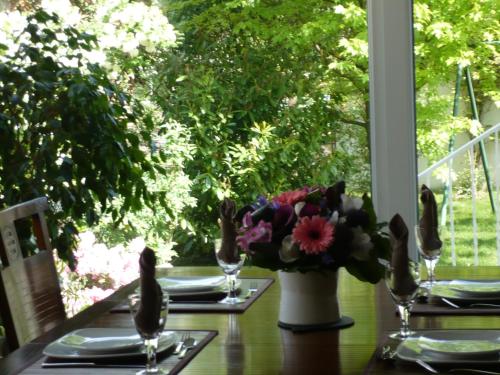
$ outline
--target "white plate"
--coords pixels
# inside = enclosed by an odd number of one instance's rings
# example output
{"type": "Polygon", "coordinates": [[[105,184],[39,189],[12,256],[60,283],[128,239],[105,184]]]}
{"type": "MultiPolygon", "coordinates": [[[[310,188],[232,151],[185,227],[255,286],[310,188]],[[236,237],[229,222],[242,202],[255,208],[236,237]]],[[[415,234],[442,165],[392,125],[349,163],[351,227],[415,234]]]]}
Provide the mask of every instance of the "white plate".
{"type": "Polygon", "coordinates": [[[414,362],[419,359],[429,363],[442,364],[500,364],[500,331],[490,330],[435,330],[433,331],[422,331],[418,332],[418,336],[411,337],[402,342],[398,347],[396,351],[397,357],[403,360],[414,362]]]}
{"type": "Polygon", "coordinates": [[[477,281],[457,280],[453,280],[448,284],[451,289],[456,292],[460,293],[466,297],[477,297],[496,298],[500,298],[500,282],[496,281],[477,281]]]}
{"type": "MultiPolygon", "coordinates": [[[[487,284],[487,282],[476,282],[461,280],[454,280],[452,281],[439,281],[435,284],[433,286],[431,290],[431,295],[452,300],[467,302],[489,302],[500,301],[500,291],[498,294],[478,284],[487,284]],[[478,288],[484,290],[483,292],[474,291],[473,289],[477,290],[478,288]]],[[[496,285],[500,285],[500,282],[490,282],[488,286],[496,285]]]]}
{"type": "Polygon", "coordinates": [[[223,288],[225,285],[225,276],[216,276],[214,277],[177,277],[159,278],[158,282],[162,288],[170,294],[185,293],[190,293],[214,291],[216,289],[223,288]]]}
{"type": "MultiPolygon", "coordinates": [[[[226,281],[225,276],[216,276],[214,277],[178,277],[158,278],[157,280],[162,289],[171,295],[182,295],[186,294],[188,295],[203,292],[210,292],[223,291],[226,285],[226,281]]],[[[140,288],[136,288],[136,293],[140,293],[140,288]]],[[[237,285],[242,282],[238,279],[237,280],[237,285]]]]}
{"type": "MultiPolygon", "coordinates": [[[[50,357],[66,359],[78,358],[83,359],[92,359],[126,357],[135,357],[145,355],[145,351],[140,338],[135,329],[131,328],[87,328],[74,331],[64,336],[50,344],[44,349],[43,354],[50,357]]],[[[178,340],[177,334],[174,332],[164,331],[159,339],[158,354],[173,346],[178,340]]]]}

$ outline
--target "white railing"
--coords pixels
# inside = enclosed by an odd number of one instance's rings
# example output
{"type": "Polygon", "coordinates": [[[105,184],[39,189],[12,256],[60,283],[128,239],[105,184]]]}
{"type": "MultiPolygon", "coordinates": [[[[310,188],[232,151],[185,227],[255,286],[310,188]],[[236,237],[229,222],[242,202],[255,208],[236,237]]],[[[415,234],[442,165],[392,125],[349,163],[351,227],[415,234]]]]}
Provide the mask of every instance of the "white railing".
{"type": "Polygon", "coordinates": [[[482,141],[484,143],[490,140],[490,136],[494,136],[494,159],[493,163],[494,177],[494,187],[495,191],[494,198],[496,202],[495,218],[496,222],[496,246],[497,264],[500,265],[500,197],[499,193],[500,179],[499,162],[500,164],[500,151],[499,142],[500,122],[477,137],[466,143],[442,159],[418,174],[419,182],[424,181],[429,185],[431,180],[432,173],[442,166],[447,164],[448,172],[448,183],[447,187],[450,241],[452,265],[456,265],[455,223],[453,201],[453,162],[459,156],[461,156],[467,152],[469,155],[469,160],[471,181],[472,213],[471,221],[472,225],[474,260],[474,264],[478,266],[479,260],[478,237],[477,210],[476,203],[477,199],[477,195],[475,157],[475,146],[482,141]]]}

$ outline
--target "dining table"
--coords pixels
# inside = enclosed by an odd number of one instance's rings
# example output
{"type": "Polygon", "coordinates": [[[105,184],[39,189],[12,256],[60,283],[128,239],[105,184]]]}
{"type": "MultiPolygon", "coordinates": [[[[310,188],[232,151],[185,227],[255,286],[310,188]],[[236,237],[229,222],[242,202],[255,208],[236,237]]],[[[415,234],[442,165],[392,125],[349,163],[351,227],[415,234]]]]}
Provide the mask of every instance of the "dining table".
{"type": "MultiPolygon", "coordinates": [[[[273,277],[275,281],[246,311],[239,313],[201,312],[173,312],[169,314],[165,330],[217,330],[217,336],[210,342],[181,370],[181,374],[353,374],[423,374],[426,370],[414,365],[399,369],[389,361],[383,363],[374,355],[389,333],[397,330],[400,323],[394,304],[383,281],[375,285],[358,280],[343,269],[339,269],[339,284],[338,295],[342,314],[354,319],[354,325],[344,329],[294,333],[277,326],[280,303],[280,287],[277,273],[265,269],[244,266],[240,277],[263,278],[273,277]]],[[[0,374],[54,375],[61,374],[129,374],[131,370],[85,369],[45,369],[40,366],[45,346],[68,332],[82,327],[134,327],[130,314],[110,312],[112,308],[123,301],[137,286],[138,280],[121,288],[107,298],[91,306],[43,335],[12,352],[0,361],[0,374]]],[[[412,316],[409,321],[413,330],[500,329],[500,315],[452,315],[426,314],[412,316]]],[[[437,279],[500,280],[500,267],[496,266],[437,266],[437,279]]],[[[218,266],[159,268],[158,276],[210,276],[223,274],[218,266]]]]}

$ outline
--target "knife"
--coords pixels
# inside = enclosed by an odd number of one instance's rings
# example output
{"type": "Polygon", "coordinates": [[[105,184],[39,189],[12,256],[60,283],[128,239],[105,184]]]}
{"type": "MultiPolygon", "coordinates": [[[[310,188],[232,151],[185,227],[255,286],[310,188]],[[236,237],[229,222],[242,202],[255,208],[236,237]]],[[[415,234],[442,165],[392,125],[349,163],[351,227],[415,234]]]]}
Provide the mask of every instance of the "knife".
{"type": "Polygon", "coordinates": [[[214,304],[218,303],[218,301],[210,300],[171,300],[170,303],[175,304],[214,304]]]}
{"type": "Polygon", "coordinates": [[[91,362],[42,362],[42,368],[74,368],[83,367],[104,368],[145,368],[145,365],[133,364],[106,364],[91,362]]]}

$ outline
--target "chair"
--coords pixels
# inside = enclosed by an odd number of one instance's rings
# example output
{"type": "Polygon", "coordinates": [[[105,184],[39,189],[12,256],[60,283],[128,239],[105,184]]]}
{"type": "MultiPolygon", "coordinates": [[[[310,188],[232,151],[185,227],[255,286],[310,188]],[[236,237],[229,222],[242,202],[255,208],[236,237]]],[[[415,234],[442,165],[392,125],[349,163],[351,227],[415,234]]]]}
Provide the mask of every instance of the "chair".
{"type": "Polygon", "coordinates": [[[48,208],[47,198],[43,197],[13,206],[0,212],[0,258],[1,262],[0,273],[0,312],[6,332],[6,336],[9,349],[13,350],[48,331],[66,319],[57,272],[54,261],[44,213],[48,208]],[[22,221],[30,220],[32,224],[32,232],[36,240],[36,250],[30,253],[22,246],[16,229],[22,221]]]}

